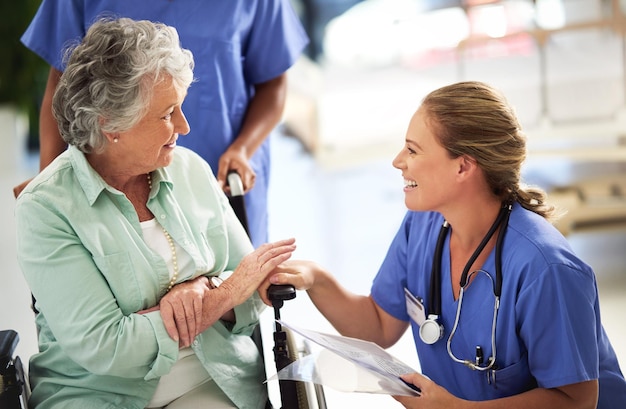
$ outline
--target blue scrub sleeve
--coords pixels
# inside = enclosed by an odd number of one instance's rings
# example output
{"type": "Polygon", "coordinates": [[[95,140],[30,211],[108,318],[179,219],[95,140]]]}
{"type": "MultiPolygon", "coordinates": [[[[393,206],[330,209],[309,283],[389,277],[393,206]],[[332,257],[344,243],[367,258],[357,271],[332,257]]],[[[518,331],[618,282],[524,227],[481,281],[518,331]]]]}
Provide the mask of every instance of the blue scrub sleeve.
{"type": "Polygon", "coordinates": [[[516,307],[516,315],[519,319],[519,332],[528,351],[528,359],[531,372],[541,388],[551,388],[598,378],[598,324],[599,320],[597,313],[598,309],[597,289],[595,279],[591,271],[578,266],[563,264],[551,264],[535,281],[521,292],[516,307]]]}
{"type": "Polygon", "coordinates": [[[84,13],[84,0],[44,0],[41,5],[31,23],[21,38],[22,43],[59,71],[63,71],[65,65],[63,64],[64,50],[69,46],[80,41],[86,33],[86,28],[82,25],[84,13]]]}
{"type": "Polygon", "coordinates": [[[254,18],[253,27],[251,31],[249,41],[244,50],[245,57],[244,62],[244,75],[250,83],[256,84],[270,80],[284,73],[299,57],[303,49],[308,43],[308,38],[289,0],[258,1],[258,8],[254,18]]]}
{"type": "Polygon", "coordinates": [[[386,256],[373,282],[371,290],[371,295],[375,302],[384,310],[395,318],[404,321],[409,321],[409,317],[407,313],[404,294],[404,288],[407,284],[407,255],[408,239],[411,223],[411,219],[408,213],[404,219],[399,230],[393,240],[389,248],[386,256]]]}

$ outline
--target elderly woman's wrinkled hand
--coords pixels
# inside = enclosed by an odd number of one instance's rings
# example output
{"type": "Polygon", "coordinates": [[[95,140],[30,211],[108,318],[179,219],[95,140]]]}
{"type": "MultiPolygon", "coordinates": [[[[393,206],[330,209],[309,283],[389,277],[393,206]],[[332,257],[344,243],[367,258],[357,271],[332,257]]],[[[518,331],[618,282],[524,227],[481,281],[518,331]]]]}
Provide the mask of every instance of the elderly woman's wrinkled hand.
{"type": "Polygon", "coordinates": [[[179,342],[180,347],[187,347],[192,343],[196,336],[234,307],[243,303],[256,291],[259,286],[276,267],[290,258],[295,248],[295,239],[288,239],[270,243],[266,243],[248,255],[243,258],[231,276],[217,289],[212,290],[207,277],[201,276],[189,281],[175,285],[160,301],[159,308],[166,329],[171,338],[179,342]],[[209,305],[216,300],[209,295],[209,291],[224,291],[229,295],[225,298],[229,301],[218,305],[209,305]]]}
{"type": "Polygon", "coordinates": [[[230,293],[235,306],[242,303],[252,295],[266,278],[281,264],[290,258],[295,249],[295,239],[291,238],[271,243],[267,243],[262,245],[250,254],[243,258],[231,277],[222,284],[219,288],[226,288],[230,293]]]}
{"type": "Polygon", "coordinates": [[[171,338],[179,342],[181,347],[188,347],[201,330],[203,319],[203,305],[204,299],[210,289],[208,278],[203,275],[192,280],[178,284],[171,289],[161,300],[159,304],[161,315],[166,329],[171,338]]]}

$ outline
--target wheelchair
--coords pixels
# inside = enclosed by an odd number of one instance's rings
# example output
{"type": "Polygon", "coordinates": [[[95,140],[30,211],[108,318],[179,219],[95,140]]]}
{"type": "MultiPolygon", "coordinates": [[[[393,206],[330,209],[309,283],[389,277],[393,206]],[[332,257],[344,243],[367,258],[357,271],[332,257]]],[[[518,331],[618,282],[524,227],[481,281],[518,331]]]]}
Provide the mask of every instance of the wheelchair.
{"type": "Polygon", "coordinates": [[[27,408],[27,401],[29,393],[28,384],[25,379],[22,363],[18,355],[13,359],[15,349],[19,340],[18,334],[12,330],[0,331],[0,408],[5,409],[16,409],[27,408]]]}
{"type": "MultiPolygon", "coordinates": [[[[27,409],[30,392],[30,387],[25,373],[23,364],[19,356],[15,356],[15,350],[19,341],[19,335],[12,329],[0,331],[0,409],[27,409]]],[[[280,409],[326,409],[326,402],[322,386],[303,382],[287,380],[278,380],[279,384],[281,404],[280,409]]],[[[298,348],[290,331],[275,321],[273,336],[274,344],[273,348],[276,370],[279,371],[302,356],[310,354],[307,343],[298,348]]],[[[228,181],[231,191],[229,198],[230,203],[247,233],[248,225],[245,209],[243,184],[238,174],[231,172],[228,176],[228,181]]],[[[268,290],[268,297],[272,302],[275,320],[280,320],[280,310],[283,306],[285,301],[295,298],[296,292],[293,286],[287,285],[272,285],[268,290]]],[[[252,336],[263,357],[263,347],[259,324],[252,336]]],[[[279,409],[273,407],[269,399],[265,409],[279,409]]],[[[33,298],[32,308],[35,314],[37,313],[33,298]]]]}
{"type": "MultiPolygon", "coordinates": [[[[293,335],[289,329],[283,328],[278,321],[280,317],[280,310],[286,301],[296,297],[296,292],[294,287],[290,285],[271,285],[268,290],[268,297],[272,304],[274,311],[273,353],[277,372],[294,362],[299,358],[312,353],[307,343],[298,346],[293,335]]],[[[279,386],[281,402],[281,409],[327,409],[323,386],[311,383],[288,380],[279,380],[279,386]]],[[[227,182],[230,189],[229,201],[246,232],[249,234],[247,215],[245,208],[243,184],[239,175],[234,171],[229,171],[227,178],[227,182]]],[[[263,345],[259,324],[252,337],[263,355],[263,345]]],[[[268,403],[268,409],[271,408],[271,403],[268,403]]]]}
{"type": "MultiPolygon", "coordinates": [[[[0,331],[0,409],[28,409],[27,403],[30,392],[29,385],[26,379],[22,362],[19,356],[15,356],[15,350],[19,341],[19,335],[13,330],[0,331]]],[[[303,382],[287,380],[278,380],[279,384],[281,403],[280,409],[327,409],[323,388],[319,385],[313,385],[303,382]]],[[[310,353],[306,344],[299,349],[290,330],[281,327],[279,323],[275,322],[275,330],[273,334],[274,344],[273,348],[276,370],[279,371],[302,356],[310,353]]],[[[274,316],[276,320],[280,320],[280,309],[283,305],[284,301],[295,298],[296,293],[293,286],[285,285],[278,286],[272,285],[268,291],[268,295],[274,308],[274,316]]],[[[256,344],[263,351],[262,341],[260,334],[260,325],[253,335],[256,344]]],[[[267,409],[273,409],[272,404],[268,401],[267,409]]]]}

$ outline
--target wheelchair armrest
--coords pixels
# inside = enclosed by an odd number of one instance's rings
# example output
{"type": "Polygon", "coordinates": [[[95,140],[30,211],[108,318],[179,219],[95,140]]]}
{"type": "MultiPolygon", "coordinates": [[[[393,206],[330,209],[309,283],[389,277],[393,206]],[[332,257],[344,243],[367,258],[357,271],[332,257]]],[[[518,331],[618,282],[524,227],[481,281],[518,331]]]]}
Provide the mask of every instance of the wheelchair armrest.
{"type": "Polygon", "coordinates": [[[12,361],[15,350],[19,341],[19,337],[16,331],[12,330],[4,330],[0,332],[0,375],[7,368],[12,361]]]}

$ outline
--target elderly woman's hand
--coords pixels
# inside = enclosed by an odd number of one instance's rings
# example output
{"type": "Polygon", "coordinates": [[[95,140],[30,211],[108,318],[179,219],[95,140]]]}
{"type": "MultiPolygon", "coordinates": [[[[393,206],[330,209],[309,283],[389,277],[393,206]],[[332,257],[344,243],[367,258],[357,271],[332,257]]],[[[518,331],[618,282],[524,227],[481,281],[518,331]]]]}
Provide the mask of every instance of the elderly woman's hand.
{"type": "Polygon", "coordinates": [[[188,347],[200,330],[203,320],[203,306],[205,297],[210,290],[208,278],[203,275],[194,279],[175,285],[161,300],[159,304],[161,315],[166,329],[171,338],[179,342],[181,347],[188,347]]]}
{"type": "Polygon", "coordinates": [[[246,301],[273,270],[280,264],[290,258],[295,248],[295,239],[288,239],[276,242],[264,244],[242,259],[240,263],[231,276],[218,288],[212,290],[209,285],[208,278],[204,276],[174,286],[161,300],[159,306],[162,318],[166,329],[171,338],[179,342],[181,347],[190,346],[196,336],[224,316],[228,316],[230,310],[246,301]]]}
{"type": "Polygon", "coordinates": [[[267,243],[262,245],[249,255],[243,258],[231,277],[224,282],[219,288],[228,291],[233,302],[233,305],[238,305],[242,303],[252,295],[266,278],[282,263],[289,259],[295,249],[295,239],[292,238],[271,243],[267,243]]]}

